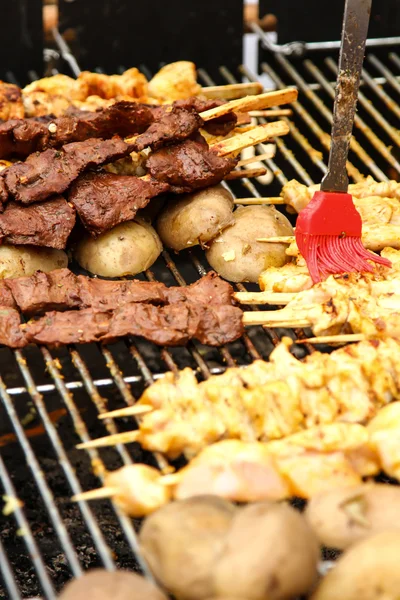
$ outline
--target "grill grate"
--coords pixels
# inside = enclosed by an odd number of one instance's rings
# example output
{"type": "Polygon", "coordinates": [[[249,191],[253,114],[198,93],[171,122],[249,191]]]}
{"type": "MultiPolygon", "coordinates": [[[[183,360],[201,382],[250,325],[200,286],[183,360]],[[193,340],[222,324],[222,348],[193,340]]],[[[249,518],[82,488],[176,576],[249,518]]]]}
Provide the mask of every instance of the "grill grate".
{"type": "MultiPolygon", "coordinates": [[[[2,416],[0,428],[0,478],[4,496],[18,500],[11,515],[1,515],[0,554],[0,597],[19,598],[41,595],[51,600],[64,582],[89,567],[102,566],[110,570],[120,567],[146,570],[138,551],[135,530],[138,524],[122,514],[108,501],[72,504],[69,499],[74,494],[98,486],[105,471],[138,460],[158,465],[164,471],[169,468],[164,458],[142,452],[136,444],[101,450],[92,449],[86,453],[75,451],[76,443],[133,427],[131,419],[119,420],[118,425],[110,419],[100,422],[97,417],[108,409],[133,404],[144,388],[164,372],[190,366],[204,378],[223,371],[227,366],[242,365],[259,358],[266,358],[283,334],[299,338],[305,335],[303,331],[269,330],[258,326],[249,330],[242,340],[219,350],[210,349],[193,342],[183,349],[160,349],[141,341],[126,340],[109,347],[85,346],[54,350],[30,348],[14,352],[0,348],[0,395],[2,416]]],[[[316,54],[306,60],[293,62],[281,55],[269,58],[261,67],[276,86],[296,85],[300,90],[299,101],[293,105],[293,117],[287,120],[292,128],[289,136],[276,140],[277,157],[265,161],[275,177],[267,192],[277,196],[282,185],[294,177],[308,185],[320,180],[326,169],[333,98],[333,82],[337,65],[331,55],[316,54]]],[[[357,119],[349,161],[349,173],[354,181],[369,173],[379,180],[398,179],[400,174],[398,129],[400,86],[400,56],[391,50],[375,48],[367,56],[357,119]]],[[[182,285],[192,282],[209,270],[202,253],[195,248],[173,257],[166,251],[144,278],[182,285]]],[[[236,76],[221,66],[221,80],[215,83],[203,69],[198,72],[203,84],[233,83],[242,78],[253,80],[257,78],[242,66],[236,76]]],[[[265,195],[265,189],[256,182],[242,180],[229,187],[235,195],[265,195]]],[[[61,45],[59,49],[76,76],[78,66],[67,48],[61,45]]],[[[311,346],[297,346],[298,355],[312,351],[311,346]]],[[[239,284],[237,290],[252,289],[239,284]]]]}

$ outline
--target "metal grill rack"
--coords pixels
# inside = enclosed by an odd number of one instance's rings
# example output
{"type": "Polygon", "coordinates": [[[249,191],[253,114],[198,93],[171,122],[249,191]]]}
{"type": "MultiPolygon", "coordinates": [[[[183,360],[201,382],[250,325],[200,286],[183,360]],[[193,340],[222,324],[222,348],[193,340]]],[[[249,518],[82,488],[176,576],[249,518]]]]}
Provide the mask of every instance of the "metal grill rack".
{"type": "MultiPolygon", "coordinates": [[[[78,442],[132,428],[132,419],[98,421],[98,415],[109,409],[133,404],[144,388],[164,372],[190,366],[203,378],[222,371],[228,366],[249,364],[253,359],[266,358],[283,334],[299,338],[304,337],[304,331],[272,330],[258,327],[250,329],[240,341],[218,350],[191,343],[184,349],[160,349],[136,339],[127,339],[109,347],[90,345],[51,350],[33,347],[18,351],[0,349],[0,398],[1,402],[0,449],[0,482],[10,513],[1,515],[0,542],[0,597],[16,599],[37,596],[52,599],[63,584],[72,576],[77,577],[88,567],[102,566],[111,570],[120,567],[147,570],[138,552],[135,530],[138,524],[125,516],[107,500],[89,504],[82,502],[75,505],[70,502],[71,495],[99,486],[104,471],[137,461],[145,461],[166,470],[168,466],[163,458],[145,453],[135,444],[85,452],[74,449],[78,442]]],[[[276,139],[276,157],[265,161],[274,176],[273,183],[267,189],[250,180],[243,180],[230,188],[236,196],[276,196],[287,179],[295,178],[308,185],[320,180],[326,169],[336,64],[332,54],[317,53],[301,61],[271,54],[261,67],[277,87],[296,85],[299,89],[299,101],[293,105],[293,117],[286,118],[291,128],[289,136],[276,139]]],[[[349,163],[349,173],[355,182],[368,173],[378,180],[400,177],[399,149],[400,49],[374,48],[367,55],[349,163]]],[[[194,249],[173,256],[166,251],[144,278],[182,285],[193,282],[209,269],[200,249],[194,249]]],[[[232,83],[242,79],[254,80],[255,76],[242,66],[233,74],[222,66],[219,81],[212,81],[205,70],[199,69],[199,78],[205,85],[232,83]]],[[[56,35],[65,69],[75,71],[79,66],[56,35]]],[[[313,351],[310,346],[297,346],[298,354],[313,351]]],[[[238,284],[238,290],[252,289],[238,284]]]]}

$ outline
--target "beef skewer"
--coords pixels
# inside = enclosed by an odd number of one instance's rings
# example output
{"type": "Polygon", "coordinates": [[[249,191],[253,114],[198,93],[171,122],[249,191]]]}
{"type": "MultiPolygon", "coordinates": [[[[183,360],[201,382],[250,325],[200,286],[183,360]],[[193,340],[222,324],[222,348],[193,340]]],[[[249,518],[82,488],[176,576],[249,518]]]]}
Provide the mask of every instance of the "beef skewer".
{"type": "Polygon", "coordinates": [[[59,311],[87,308],[100,311],[112,310],[129,303],[144,303],[162,305],[186,302],[215,305],[233,304],[233,290],[230,284],[218,277],[215,273],[211,272],[194,283],[184,287],[178,286],[168,287],[158,282],[146,282],[134,280],[113,281],[76,275],[66,267],[48,273],[38,272],[31,276],[0,280],[0,306],[17,309],[26,316],[31,316],[54,310],[59,311]]]}

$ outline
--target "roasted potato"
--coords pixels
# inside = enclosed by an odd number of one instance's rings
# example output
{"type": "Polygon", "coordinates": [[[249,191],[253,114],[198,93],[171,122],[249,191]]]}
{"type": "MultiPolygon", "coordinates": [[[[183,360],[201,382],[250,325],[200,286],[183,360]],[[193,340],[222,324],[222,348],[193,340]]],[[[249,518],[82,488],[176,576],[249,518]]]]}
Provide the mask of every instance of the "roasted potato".
{"type": "Polygon", "coordinates": [[[238,282],[247,281],[256,283],[262,271],[272,266],[281,268],[289,259],[285,252],[287,245],[282,243],[276,243],[256,242],[257,238],[293,235],[293,229],[288,219],[273,207],[256,205],[252,206],[239,207],[234,213],[234,224],[226,229],[217,237],[212,242],[206,256],[209,263],[220,275],[229,281],[238,282]]]}
{"type": "Polygon", "coordinates": [[[223,549],[213,568],[214,596],[233,596],[255,600],[282,600],[296,597],[307,593],[317,580],[317,565],[319,557],[319,545],[311,528],[299,512],[287,505],[268,503],[251,504],[237,512],[225,539],[223,549]]]}
{"type": "Polygon", "coordinates": [[[91,273],[105,277],[121,277],[127,275],[135,275],[147,269],[156,261],[162,250],[162,245],[153,227],[143,220],[137,220],[120,224],[111,230],[103,234],[96,239],[87,234],[82,238],[75,248],[74,255],[79,265],[91,273]]]}
{"type": "Polygon", "coordinates": [[[169,201],[157,219],[156,229],[164,245],[177,251],[199,244],[204,245],[217,236],[221,231],[234,222],[233,214],[234,200],[232,195],[221,184],[213,187],[182,196],[169,201]]]}
{"type": "Polygon", "coordinates": [[[123,571],[110,572],[100,569],[93,569],[85,574],[81,577],[68,583],[64,588],[58,600],[167,600],[166,596],[154,585],[143,577],[131,572],[123,571]]]}
{"type": "Polygon", "coordinates": [[[361,485],[342,489],[334,490],[315,496],[309,501],[306,511],[306,517],[321,543],[326,546],[338,549],[344,549],[365,538],[385,530],[396,529],[400,531],[400,488],[388,484],[366,483],[361,485]]]}
{"type": "MultiPolygon", "coordinates": [[[[325,576],[312,596],[312,600],[397,600],[400,596],[400,531],[384,532],[368,538],[354,545],[339,558],[335,566],[325,576]]],[[[383,512],[386,507],[382,506],[383,512]]]]}
{"type": "Polygon", "coordinates": [[[68,263],[68,259],[67,255],[64,251],[55,249],[34,247],[26,245],[16,246],[0,245],[0,279],[5,278],[11,278],[31,275],[38,271],[48,272],[52,270],[66,267],[68,263]]]}
{"type": "Polygon", "coordinates": [[[231,503],[214,496],[199,496],[189,499],[170,503],[154,513],[147,518],[140,532],[139,541],[145,559],[156,579],[170,592],[179,599],[190,600],[201,600],[214,595],[212,572],[216,561],[223,549],[224,537],[236,512],[235,508],[231,503]]]}

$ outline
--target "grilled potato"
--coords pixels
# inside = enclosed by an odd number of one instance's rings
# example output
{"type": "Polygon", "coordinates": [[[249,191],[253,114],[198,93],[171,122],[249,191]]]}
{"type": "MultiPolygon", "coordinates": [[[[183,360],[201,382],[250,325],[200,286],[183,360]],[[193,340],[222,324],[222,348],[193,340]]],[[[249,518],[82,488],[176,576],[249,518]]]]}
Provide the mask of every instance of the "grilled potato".
{"type": "Polygon", "coordinates": [[[37,271],[48,272],[52,270],[66,267],[68,263],[68,259],[67,255],[64,251],[55,249],[34,247],[27,245],[16,246],[6,245],[0,245],[0,279],[5,278],[10,278],[33,275],[37,271]]]}

